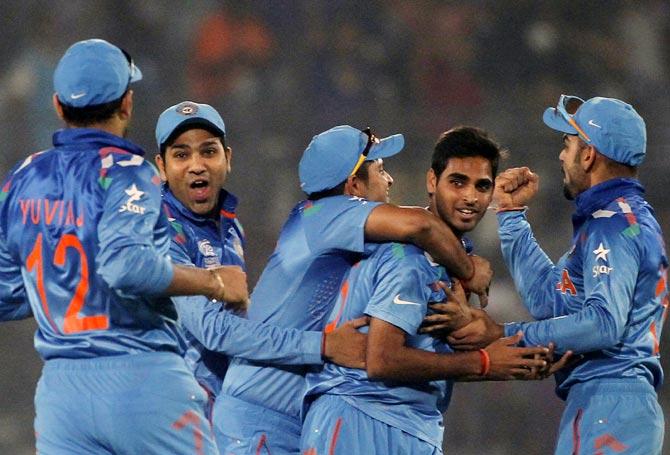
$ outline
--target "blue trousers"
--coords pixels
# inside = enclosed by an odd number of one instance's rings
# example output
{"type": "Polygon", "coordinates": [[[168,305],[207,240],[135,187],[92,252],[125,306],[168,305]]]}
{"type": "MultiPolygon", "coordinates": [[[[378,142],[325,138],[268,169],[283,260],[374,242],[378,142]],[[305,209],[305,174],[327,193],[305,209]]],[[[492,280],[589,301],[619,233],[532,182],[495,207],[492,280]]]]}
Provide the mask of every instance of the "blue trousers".
{"type": "Polygon", "coordinates": [[[282,413],[224,394],[218,394],[214,406],[213,418],[216,441],[222,455],[276,455],[299,454],[301,425],[300,421],[282,413]]]}
{"type": "Polygon", "coordinates": [[[609,379],[607,380],[594,380],[573,386],[570,390],[560,425],[556,451],[556,455],[604,455],[624,453],[629,454],[661,455],[664,433],[664,418],[654,390],[648,382],[638,379],[609,379]]]}
{"type": "Polygon", "coordinates": [[[400,454],[423,455],[435,455],[442,454],[442,450],[397,428],[388,425],[369,416],[336,395],[326,395],[319,396],[311,405],[304,419],[301,442],[302,455],[350,455],[354,454],[377,455],[400,454]]]}
{"type": "Polygon", "coordinates": [[[41,455],[140,454],[152,454],[217,455],[217,451],[210,426],[204,414],[206,395],[186,366],[183,358],[175,353],[150,353],[83,359],[59,359],[46,361],[38,384],[35,399],[36,414],[35,425],[37,453],[41,455]]]}

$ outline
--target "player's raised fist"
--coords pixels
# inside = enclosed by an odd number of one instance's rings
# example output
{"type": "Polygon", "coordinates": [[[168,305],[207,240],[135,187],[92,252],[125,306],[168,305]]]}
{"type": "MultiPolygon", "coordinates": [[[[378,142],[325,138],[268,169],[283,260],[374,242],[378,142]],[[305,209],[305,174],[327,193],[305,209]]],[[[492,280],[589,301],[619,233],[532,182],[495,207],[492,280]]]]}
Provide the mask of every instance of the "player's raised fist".
{"type": "Polygon", "coordinates": [[[493,198],[494,204],[496,204],[499,210],[507,210],[526,206],[530,200],[534,197],[539,188],[539,176],[531,171],[528,167],[521,167],[517,168],[510,168],[501,173],[497,176],[493,198]]]}

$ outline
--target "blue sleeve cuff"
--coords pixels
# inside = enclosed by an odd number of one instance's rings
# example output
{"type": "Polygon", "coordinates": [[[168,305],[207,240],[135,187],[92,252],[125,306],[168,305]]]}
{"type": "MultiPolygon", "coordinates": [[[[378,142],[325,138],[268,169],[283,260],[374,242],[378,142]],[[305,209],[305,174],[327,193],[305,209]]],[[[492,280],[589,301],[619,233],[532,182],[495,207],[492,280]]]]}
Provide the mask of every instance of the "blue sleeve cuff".
{"type": "Polygon", "coordinates": [[[319,365],[324,363],[321,353],[321,344],[323,332],[311,331],[306,331],[303,335],[303,340],[304,364],[309,365],[319,365]]]}

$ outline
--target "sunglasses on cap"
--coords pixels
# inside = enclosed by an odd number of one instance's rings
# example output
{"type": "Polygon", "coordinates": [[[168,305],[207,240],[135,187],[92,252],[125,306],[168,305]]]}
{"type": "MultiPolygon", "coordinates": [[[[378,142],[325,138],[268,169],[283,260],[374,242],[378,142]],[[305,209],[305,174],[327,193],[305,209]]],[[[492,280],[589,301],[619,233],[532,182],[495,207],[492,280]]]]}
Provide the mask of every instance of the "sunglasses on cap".
{"type": "Polygon", "coordinates": [[[124,56],[128,64],[129,68],[129,78],[128,85],[129,85],[131,81],[133,76],[137,70],[133,60],[130,54],[125,50],[121,48],[119,48],[122,53],[124,56]]]}
{"type": "Polygon", "coordinates": [[[563,118],[577,131],[579,136],[587,143],[591,143],[591,139],[577,123],[574,118],[574,115],[579,108],[585,101],[579,97],[561,94],[556,109],[563,118]]]}
{"type": "Polygon", "coordinates": [[[364,161],[365,162],[373,144],[380,142],[372,132],[370,126],[361,131],[367,135],[368,139],[366,145],[361,154],[355,166],[350,174],[351,176],[355,175],[360,168],[364,161]]]}

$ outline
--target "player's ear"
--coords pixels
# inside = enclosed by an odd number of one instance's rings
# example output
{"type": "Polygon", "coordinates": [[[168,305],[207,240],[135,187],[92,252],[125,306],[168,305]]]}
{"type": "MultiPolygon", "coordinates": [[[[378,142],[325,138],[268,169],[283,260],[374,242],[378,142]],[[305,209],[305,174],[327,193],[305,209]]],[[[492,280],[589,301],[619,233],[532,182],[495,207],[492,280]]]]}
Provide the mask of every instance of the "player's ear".
{"type": "Polygon", "coordinates": [[[52,97],[52,100],[53,106],[58,116],[61,120],[65,121],[62,107],[59,101],[56,93],[54,93],[52,97]]]}
{"type": "Polygon", "coordinates": [[[167,176],[165,170],[165,162],[161,154],[156,154],[154,159],[157,167],[158,168],[160,177],[163,182],[167,182],[167,176]]]}
{"type": "Polygon", "coordinates": [[[232,148],[230,147],[225,147],[224,151],[227,163],[227,172],[230,173],[232,169],[232,148]]]}
{"type": "Polygon", "coordinates": [[[427,171],[426,178],[426,187],[428,194],[432,196],[436,191],[437,181],[437,177],[433,169],[431,168],[427,171]]]}
{"type": "Polygon", "coordinates": [[[125,120],[129,120],[132,114],[133,106],[133,92],[130,88],[123,97],[122,100],[121,105],[118,112],[121,119],[125,120]]]}
{"type": "Polygon", "coordinates": [[[581,150],[580,158],[580,162],[584,171],[589,172],[587,171],[591,170],[595,162],[598,151],[591,145],[588,145],[581,150]]]}
{"type": "Polygon", "coordinates": [[[366,196],[366,188],[363,181],[358,176],[354,175],[350,175],[347,179],[344,190],[344,194],[354,196],[365,198],[366,196]]]}

